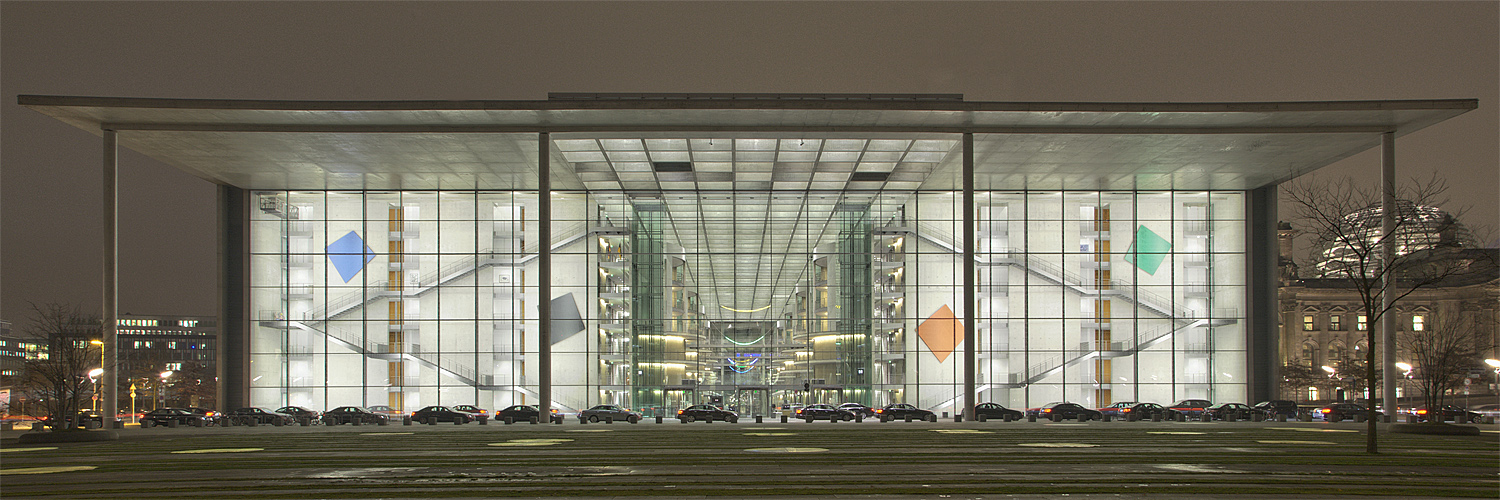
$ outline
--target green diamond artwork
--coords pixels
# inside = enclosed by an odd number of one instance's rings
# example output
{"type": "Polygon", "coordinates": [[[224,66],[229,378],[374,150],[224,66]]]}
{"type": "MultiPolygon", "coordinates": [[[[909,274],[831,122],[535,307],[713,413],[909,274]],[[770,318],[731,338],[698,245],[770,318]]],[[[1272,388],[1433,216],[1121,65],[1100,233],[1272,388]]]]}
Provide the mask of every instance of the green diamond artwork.
{"type": "Polygon", "coordinates": [[[1139,269],[1149,274],[1154,275],[1168,254],[1171,248],[1171,243],[1143,225],[1138,227],[1134,240],[1124,256],[1124,260],[1133,264],[1139,269]]]}

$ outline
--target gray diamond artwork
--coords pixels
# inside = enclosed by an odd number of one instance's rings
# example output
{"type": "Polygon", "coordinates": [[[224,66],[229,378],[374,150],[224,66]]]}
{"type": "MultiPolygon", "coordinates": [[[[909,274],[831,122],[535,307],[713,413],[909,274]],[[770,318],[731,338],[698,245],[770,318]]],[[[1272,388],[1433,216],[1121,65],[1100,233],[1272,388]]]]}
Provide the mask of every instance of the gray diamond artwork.
{"type": "Polygon", "coordinates": [[[585,326],[575,300],[572,293],[568,293],[551,300],[551,320],[552,332],[551,343],[555,345],[584,330],[585,326]]]}

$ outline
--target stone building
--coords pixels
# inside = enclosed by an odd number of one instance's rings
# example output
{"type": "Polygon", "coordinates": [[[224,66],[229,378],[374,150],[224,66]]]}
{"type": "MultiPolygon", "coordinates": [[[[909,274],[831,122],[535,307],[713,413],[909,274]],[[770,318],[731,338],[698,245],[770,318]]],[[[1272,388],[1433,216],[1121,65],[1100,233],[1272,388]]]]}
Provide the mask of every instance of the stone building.
{"type": "MultiPolygon", "coordinates": [[[[1281,397],[1301,401],[1326,401],[1362,398],[1368,330],[1379,326],[1366,317],[1357,288],[1347,279],[1319,277],[1327,261],[1313,262],[1306,273],[1293,260],[1295,233],[1290,224],[1282,222],[1278,232],[1281,270],[1280,311],[1281,397]]],[[[1480,248],[1467,229],[1439,208],[1402,203],[1398,209],[1403,216],[1421,217],[1424,222],[1402,226],[1412,230],[1401,232],[1398,247],[1407,252],[1426,252],[1434,259],[1458,259],[1462,270],[1430,286],[1420,288],[1399,301],[1390,316],[1395,323],[1398,337],[1462,316],[1470,316],[1479,332],[1478,359],[1500,357],[1500,279],[1496,264],[1500,259],[1500,249],[1480,248]],[[1448,222],[1427,224],[1426,220],[1448,222]]],[[[1477,394],[1496,394],[1495,379],[1492,375],[1479,377],[1471,391],[1477,394]]],[[[1416,390],[1398,384],[1399,397],[1417,396],[1416,390]]],[[[1321,248],[1313,253],[1339,259],[1342,253],[1321,248]]],[[[1413,364],[1406,352],[1398,347],[1397,361],[1413,364]]],[[[1480,363],[1475,370],[1486,369],[1480,363]]]]}

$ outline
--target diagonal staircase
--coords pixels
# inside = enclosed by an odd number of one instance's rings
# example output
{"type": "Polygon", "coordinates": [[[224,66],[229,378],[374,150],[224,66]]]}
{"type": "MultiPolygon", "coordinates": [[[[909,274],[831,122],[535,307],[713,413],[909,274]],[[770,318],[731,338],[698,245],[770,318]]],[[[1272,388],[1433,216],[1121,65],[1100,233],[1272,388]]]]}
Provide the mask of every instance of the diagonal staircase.
{"type": "MultiPolygon", "coordinates": [[[[396,296],[407,297],[418,297],[489,267],[519,267],[539,258],[539,244],[533,244],[524,248],[519,256],[496,254],[488,250],[465,258],[423,275],[417,280],[404,283],[401,291],[387,291],[389,282],[385,280],[368,283],[364,288],[327,301],[325,307],[305,312],[300,319],[288,319],[278,311],[261,311],[258,321],[262,326],[301,331],[323,338],[371,358],[392,361],[399,359],[412,360],[433,369],[459,383],[486,390],[514,390],[535,397],[537,391],[518,385],[497,386],[493,384],[492,376],[480,376],[474,367],[464,363],[456,356],[439,356],[434,352],[424,352],[418,344],[409,344],[403,353],[390,353],[387,344],[360,339],[360,332],[343,333],[327,331],[329,321],[347,313],[356,311],[370,303],[396,296]]],[[[585,238],[591,233],[582,222],[555,229],[550,251],[556,252],[585,238]]],[[[572,412],[573,408],[561,402],[555,402],[562,409],[572,412]]]]}
{"type": "MultiPolygon", "coordinates": [[[[1091,342],[1080,343],[1078,350],[1048,357],[1030,365],[1025,373],[1011,373],[1009,382],[1004,384],[987,384],[984,388],[1019,388],[1036,383],[1069,367],[1095,359],[1107,359],[1128,356],[1170,340],[1176,334],[1198,327],[1231,324],[1237,320],[1230,318],[1201,319],[1201,314],[1175,305],[1167,298],[1140,290],[1121,280],[1111,280],[1109,290],[1111,296],[1121,298],[1172,320],[1172,325],[1159,328],[1125,341],[1096,346],[1091,342]]],[[[976,263],[981,266],[1018,266],[1033,276],[1084,295],[1097,295],[1100,290],[1089,286],[1076,274],[1067,271],[1055,264],[1016,250],[976,254],[976,263]]],[[[928,223],[919,223],[917,231],[906,228],[884,228],[879,231],[909,233],[930,244],[954,254],[962,254],[963,250],[952,234],[940,226],[928,223]]],[[[1224,316],[1235,316],[1233,311],[1223,310],[1224,316]]]]}

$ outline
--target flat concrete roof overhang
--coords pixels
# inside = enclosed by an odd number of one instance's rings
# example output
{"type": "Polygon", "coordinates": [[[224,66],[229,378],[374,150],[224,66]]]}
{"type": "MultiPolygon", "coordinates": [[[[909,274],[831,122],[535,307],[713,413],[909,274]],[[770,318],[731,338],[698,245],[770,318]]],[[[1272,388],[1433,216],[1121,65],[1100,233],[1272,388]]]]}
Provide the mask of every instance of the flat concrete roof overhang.
{"type": "MultiPolygon", "coordinates": [[[[21,95],[18,103],[90,132],[116,130],[119,144],[217,183],[249,189],[536,189],[537,132],[550,132],[552,139],[935,139],[951,140],[954,147],[924,164],[873,166],[891,174],[889,182],[837,181],[839,175],[868,170],[858,162],[769,162],[774,169],[828,173],[822,184],[802,184],[799,189],[960,189],[960,133],[974,133],[975,189],[1192,190],[1248,190],[1279,183],[1380,144],[1382,133],[1405,135],[1476,108],[1476,99],[1373,101],[1223,103],[1035,103],[962,101],[961,97],[888,99],[853,96],[845,100],[814,97],[717,98],[698,94],[657,94],[603,99],[595,95],[563,95],[541,101],[291,101],[167,99],[21,95]]],[[[562,154],[552,154],[553,190],[666,188],[664,184],[622,183],[603,172],[586,181],[562,154]]],[[[738,184],[730,174],[721,185],[734,189],[782,189],[768,182],[738,184]]],[[[616,170],[612,161],[594,171],[616,170]]]]}

